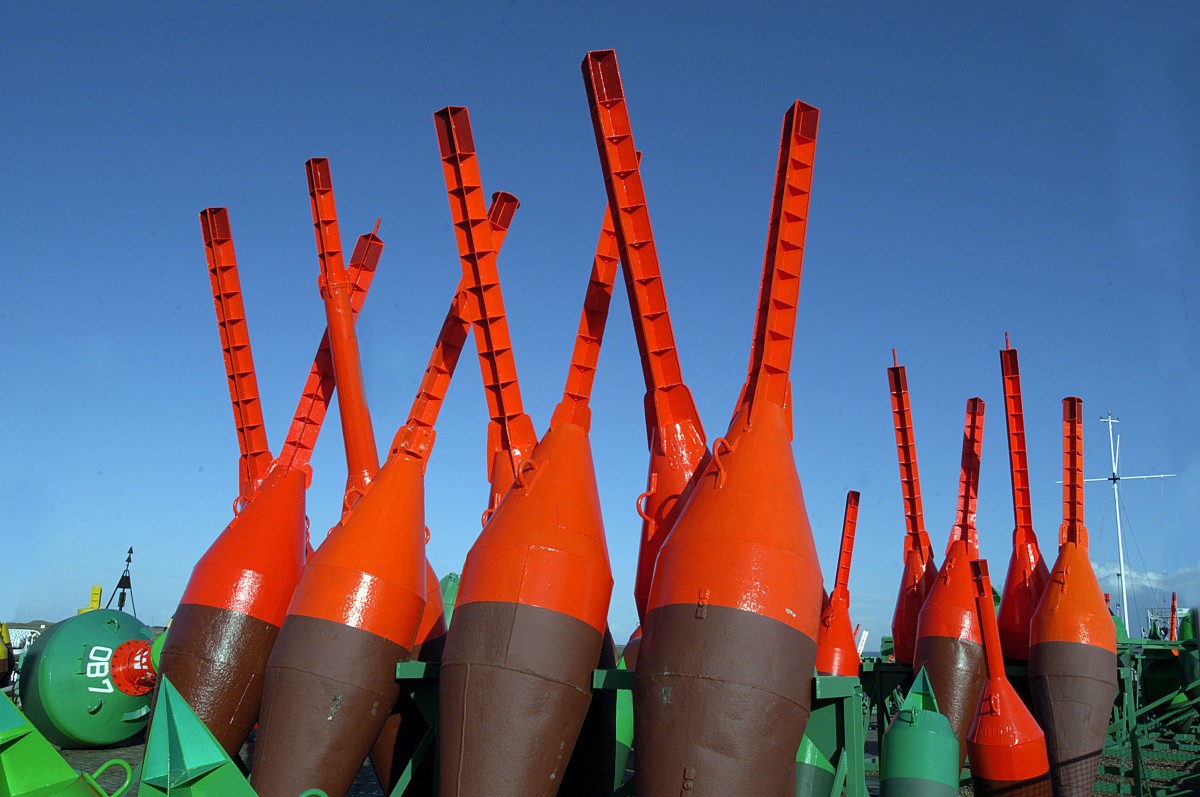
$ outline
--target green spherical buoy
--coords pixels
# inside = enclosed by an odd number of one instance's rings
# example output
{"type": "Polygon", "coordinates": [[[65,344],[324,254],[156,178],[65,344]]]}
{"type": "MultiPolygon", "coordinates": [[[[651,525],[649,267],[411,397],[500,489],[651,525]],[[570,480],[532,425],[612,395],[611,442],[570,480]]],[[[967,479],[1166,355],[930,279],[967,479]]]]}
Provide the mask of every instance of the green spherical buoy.
{"type": "Polygon", "coordinates": [[[130,614],[101,608],[81,614],[47,628],[37,639],[23,658],[20,676],[20,693],[23,712],[47,739],[63,748],[89,748],[114,746],[139,733],[146,725],[150,714],[151,693],[143,689],[131,689],[113,673],[113,653],[122,646],[148,644],[154,636],[147,626],[130,614]]]}

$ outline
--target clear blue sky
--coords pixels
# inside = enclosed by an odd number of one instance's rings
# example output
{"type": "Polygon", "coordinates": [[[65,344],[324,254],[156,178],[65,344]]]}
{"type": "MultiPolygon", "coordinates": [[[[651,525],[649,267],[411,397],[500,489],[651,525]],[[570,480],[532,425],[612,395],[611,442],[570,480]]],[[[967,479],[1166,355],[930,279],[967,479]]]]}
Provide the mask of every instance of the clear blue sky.
{"type": "MultiPolygon", "coordinates": [[[[790,4],[733,13],[729,4],[693,3],[647,13],[639,4],[425,4],[292,7],[211,3],[172,12],[160,4],[6,7],[0,65],[4,288],[0,312],[5,388],[0,399],[0,619],[59,618],[82,606],[93,582],[111,589],[132,544],[136,604],[145,618],[162,623],[174,608],[193,562],[228,521],[237,486],[237,452],[197,216],[207,205],[229,206],[270,441],[278,451],[323,324],[303,162],[329,156],[347,240],[382,220],[386,251],[359,330],[369,396],[381,449],[404,418],[459,273],[431,114],[449,103],[470,106],[486,189],[512,191],[523,201],[500,264],[525,402],[541,433],[560,394],[605,197],[578,63],[588,49],[618,49],[684,370],[711,439],[722,433],[745,372],[782,115],[797,96],[822,110],[793,375],[797,461],[825,574],[833,573],[845,491],[863,492],[851,612],[872,631],[872,648],[888,627],[897,584],[903,522],[885,370],[895,346],[909,371],[928,526],[940,554],[953,516],[965,399],[978,394],[988,401],[978,527],[994,573],[1004,572],[1012,525],[998,353],[1007,329],[1021,354],[1036,529],[1051,541],[1060,521],[1060,398],[1083,396],[1089,476],[1108,474],[1105,410],[1121,417],[1125,473],[1177,472],[1167,483],[1133,482],[1124,489],[1137,579],[1200,603],[1200,361],[1200,10],[1194,5],[884,5],[847,11],[790,4]]],[[[593,442],[616,585],[610,619],[619,638],[634,627],[632,588],[638,526],[633,504],[646,478],[641,376],[623,287],[617,290],[595,388],[593,442]]],[[[485,500],[485,405],[474,357],[464,357],[443,412],[427,485],[431,559],[439,573],[460,569],[485,500]]],[[[335,412],[319,443],[308,510],[318,535],[337,519],[345,470],[335,412]]],[[[1087,517],[1098,571],[1110,573],[1117,557],[1111,491],[1089,488],[1087,517]]]]}

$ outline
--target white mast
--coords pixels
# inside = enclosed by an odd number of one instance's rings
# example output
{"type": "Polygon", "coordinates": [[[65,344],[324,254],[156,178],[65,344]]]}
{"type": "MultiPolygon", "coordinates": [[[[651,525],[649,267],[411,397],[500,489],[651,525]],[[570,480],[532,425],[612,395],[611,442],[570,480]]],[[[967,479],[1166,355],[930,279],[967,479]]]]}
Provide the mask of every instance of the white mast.
{"type": "Polygon", "coordinates": [[[1132,634],[1129,624],[1126,571],[1119,496],[1119,481],[1131,479],[1161,479],[1175,476],[1175,474],[1161,474],[1130,476],[1121,476],[1119,472],[1119,434],[1114,435],[1113,425],[1119,422],[1109,410],[1106,417],[1101,417],[1100,421],[1108,424],[1109,430],[1111,465],[1111,476],[1104,478],[1083,479],[1087,482],[1111,481],[1114,501],[1119,560],[1118,578],[1121,588],[1121,609],[1126,632],[1132,634]]]}

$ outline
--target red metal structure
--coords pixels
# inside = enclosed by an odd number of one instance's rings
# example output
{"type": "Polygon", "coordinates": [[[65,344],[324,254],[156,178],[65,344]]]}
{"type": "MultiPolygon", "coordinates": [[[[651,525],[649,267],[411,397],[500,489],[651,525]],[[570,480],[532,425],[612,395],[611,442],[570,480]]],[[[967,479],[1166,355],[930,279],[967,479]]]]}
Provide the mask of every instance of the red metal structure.
{"type": "Polygon", "coordinates": [[[348,467],[346,513],[305,566],[268,664],[258,740],[255,747],[252,784],[261,795],[292,795],[312,786],[341,794],[350,784],[388,715],[378,707],[394,705],[398,692],[393,666],[412,650],[424,611],[427,567],[424,554],[423,460],[393,456],[380,468],[365,397],[350,304],[350,284],[344,268],[329,166],[325,159],[312,159],[306,164],[332,354],[339,389],[348,467]]]}
{"type": "Polygon", "coordinates": [[[985,405],[981,398],[967,400],[956,520],[951,531],[945,560],[919,614],[913,667],[915,672],[924,667],[930,679],[940,711],[947,717],[959,740],[961,766],[966,755],[966,737],[984,680],[984,653],[975,603],[975,588],[970,567],[971,561],[978,559],[978,539],[975,524],[980,459],[985,405]]]}
{"type": "Polygon", "coordinates": [[[894,366],[888,369],[888,374],[895,430],[906,527],[902,577],[891,626],[895,659],[902,663],[911,665],[913,661],[918,615],[937,576],[937,569],[931,544],[924,523],[912,416],[905,368],[899,365],[893,349],[894,366]]]}
{"type": "MultiPolygon", "coordinates": [[[[644,624],[634,689],[639,794],[778,795],[794,790],[795,756],[807,721],[822,595],[820,570],[791,449],[790,369],[819,111],[797,100],[784,116],[750,371],[726,435],[714,442],[712,456],[696,473],[674,526],[660,548],[644,624]]],[[[614,138],[596,123],[600,145],[626,151],[618,163],[631,164],[632,144],[614,55],[609,51],[590,54],[584,64],[595,121],[621,110],[621,134],[614,138]]],[[[609,185],[613,206],[643,200],[609,185]]],[[[622,239],[622,260],[629,244],[622,239]]]]}
{"type": "Polygon", "coordinates": [[[646,491],[638,499],[637,510],[643,522],[635,584],[635,600],[640,620],[644,622],[658,551],[675,523],[686,487],[708,454],[705,434],[690,391],[683,381],[639,166],[639,155],[635,146],[615,52],[606,50],[588,53],[582,67],[610,209],[614,215],[614,229],[621,259],[647,391],[644,400],[650,461],[646,491]]]}
{"type": "Polygon", "coordinates": [[[967,738],[975,794],[981,797],[1052,797],[1049,769],[1044,733],[1006,677],[1002,644],[995,613],[992,589],[986,561],[971,561],[971,567],[975,583],[977,614],[982,630],[985,653],[986,679],[967,738]]]}
{"type": "Polygon", "coordinates": [[[1063,399],[1063,519],[1060,548],[1046,587],[1032,619],[1030,637],[1029,678],[1035,712],[1045,732],[1055,796],[1091,795],[1117,686],[1116,631],[1088,556],[1088,536],[1084,521],[1082,402],[1077,396],[1063,399]]]}
{"type": "MultiPolygon", "coordinates": [[[[564,401],[569,407],[557,412],[543,441],[523,457],[511,434],[519,425],[500,426],[510,443],[514,480],[495,508],[466,561],[440,675],[440,788],[442,795],[479,795],[502,791],[527,795],[555,795],[589,706],[592,671],[600,657],[612,584],[586,427],[577,422],[585,418],[590,377],[578,379],[595,365],[579,369],[575,360],[564,401]]],[[[485,289],[479,293],[480,316],[497,320],[497,329],[476,326],[477,347],[493,352],[487,363],[495,370],[485,385],[502,403],[490,406],[505,419],[522,418],[511,349],[502,320],[503,308],[490,229],[482,222],[481,180],[467,109],[453,106],[434,114],[463,270],[471,269],[485,289]]],[[[583,359],[594,349],[584,345],[583,359]]]]}
{"type": "Polygon", "coordinates": [[[1014,515],[1013,550],[1009,564],[997,620],[1001,642],[1006,657],[1018,663],[1028,660],[1029,627],[1032,616],[1049,576],[1049,572],[1041,552],[1033,529],[1023,410],[1017,350],[1009,346],[1006,334],[1006,348],[1000,352],[1004,389],[1014,515]]]}
{"type": "Polygon", "coordinates": [[[859,676],[860,664],[856,642],[856,630],[852,628],[849,612],[850,595],[848,585],[860,496],[857,491],[849,491],[847,495],[840,550],[834,587],[823,607],[817,636],[816,671],[819,675],[859,676]]]}
{"type": "MultiPolygon", "coordinates": [[[[256,406],[241,399],[248,393],[231,389],[245,472],[234,518],[195,566],[175,614],[162,654],[160,671],[171,680],[229,755],[236,755],[258,716],[266,665],[303,566],[306,538],[304,494],[310,457],[335,385],[326,342],[322,342],[280,456],[272,462],[260,484],[246,497],[243,491],[262,465],[256,453],[266,447],[266,443],[247,443],[249,429],[238,407],[256,406]],[[230,684],[242,684],[242,689],[229,689],[230,684]]],[[[200,214],[210,271],[221,275],[213,281],[215,295],[225,294],[236,269],[227,210],[215,207],[200,214]]],[[[365,259],[351,264],[355,312],[361,308],[375,270],[383,242],[371,235],[375,245],[366,248],[365,259]]],[[[235,369],[243,388],[252,372],[248,337],[243,323],[232,326],[240,331],[235,369]]],[[[218,321],[226,318],[218,301],[218,321]]],[[[223,350],[229,337],[222,335],[223,350]]]]}

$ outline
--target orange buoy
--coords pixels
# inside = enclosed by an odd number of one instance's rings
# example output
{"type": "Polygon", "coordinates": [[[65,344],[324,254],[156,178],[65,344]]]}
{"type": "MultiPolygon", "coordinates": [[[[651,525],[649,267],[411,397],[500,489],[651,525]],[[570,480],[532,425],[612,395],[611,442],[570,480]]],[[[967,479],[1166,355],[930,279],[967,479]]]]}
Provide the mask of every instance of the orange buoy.
{"type": "Polygon", "coordinates": [[[1028,661],[1029,629],[1031,618],[1050,575],[1033,529],[1023,411],[1017,350],[1009,347],[1006,333],[1006,347],[1000,353],[1003,376],[1014,515],[1013,549],[1004,585],[997,623],[1004,654],[1010,660],[1022,663],[1028,661]]]}
{"type": "MultiPolygon", "coordinates": [[[[440,791],[445,795],[479,795],[500,792],[550,796],[557,792],[589,706],[592,672],[602,653],[612,582],[587,431],[591,371],[572,368],[566,391],[544,438],[526,456],[519,446],[504,447],[514,477],[468,554],[444,653],[439,688],[440,791]]],[[[479,313],[504,314],[490,232],[480,223],[480,174],[467,109],[452,106],[435,114],[447,187],[464,267],[475,270],[491,288],[486,298],[478,294],[479,313]]],[[[505,324],[486,333],[504,357],[492,361],[498,397],[511,402],[500,406],[504,418],[524,417],[505,324]]],[[[477,346],[483,347],[484,326],[476,326],[477,346]]]]}
{"type": "Polygon", "coordinates": [[[899,365],[893,348],[893,367],[888,369],[888,375],[896,439],[906,527],[902,575],[891,626],[895,661],[910,665],[914,662],[917,622],[922,606],[937,576],[937,569],[931,543],[924,525],[912,416],[905,368],[899,365]]]}
{"type": "Polygon", "coordinates": [[[819,623],[815,665],[817,675],[858,676],[861,664],[858,653],[855,632],[852,628],[849,613],[850,594],[848,588],[848,580],[853,549],[860,494],[850,490],[847,495],[840,550],[834,589],[824,603],[819,623]]]}
{"type": "Polygon", "coordinates": [[[1060,797],[1091,795],[1117,686],[1116,631],[1088,556],[1088,537],[1084,519],[1082,400],[1074,396],[1063,400],[1063,519],[1060,548],[1046,587],[1032,619],[1030,638],[1029,680],[1036,714],[1046,735],[1054,793],[1060,797]]]}
{"type": "Polygon", "coordinates": [[[966,755],[966,737],[984,680],[984,655],[978,619],[975,608],[975,590],[969,563],[978,558],[978,540],[975,522],[984,412],[984,401],[978,397],[967,400],[956,522],[952,528],[944,562],[919,614],[913,669],[925,668],[935,692],[939,709],[948,719],[959,741],[960,767],[966,755]]]}
{"type": "MultiPolygon", "coordinates": [[[[258,717],[267,662],[304,564],[306,540],[305,495],[309,459],[335,387],[327,333],[319,347],[281,453],[271,461],[257,391],[227,211],[222,207],[203,211],[201,218],[241,451],[241,492],[235,504],[235,517],[193,568],[164,644],[159,672],[167,676],[229,755],[236,755],[258,717]]],[[[363,237],[348,270],[353,289],[352,312],[357,313],[365,300],[384,243],[373,235],[363,237]]]]}
{"type": "Polygon", "coordinates": [[[1006,676],[1001,641],[995,613],[992,589],[986,561],[970,562],[976,589],[976,608],[982,631],[985,654],[986,678],[967,738],[974,792],[981,797],[1052,797],[1049,769],[1044,733],[1006,676]]]}
{"type": "Polygon", "coordinates": [[[344,516],[306,564],[269,661],[250,784],[264,797],[290,797],[310,787],[341,795],[348,788],[380,730],[398,694],[394,667],[413,647],[424,610],[426,577],[423,489],[424,457],[393,455],[380,468],[364,390],[356,335],[350,312],[350,287],[345,272],[328,160],[314,158],[306,164],[321,273],[320,285],[326,308],[348,466],[344,516]]]}
{"type": "MultiPolygon", "coordinates": [[[[779,795],[794,790],[796,755],[807,722],[821,602],[820,568],[792,451],[790,368],[819,111],[797,100],[785,113],[748,379],[726,435],[714,442],[710,460],[695,474],[679,516],[659,552],[646,613],[634,688],[638,792],[649,795],[779,795]]],[[[595,115],[621,116],[620,130],[629,131],[612,51],[590,54],[585,64],[595,115]]],[[[632,140],[603,138],[602,145],[618,151],[617,163],[631,163],[632,140]]],[[[610,185],[610,202],[641,202],[640,198],[610,185]]]]}

